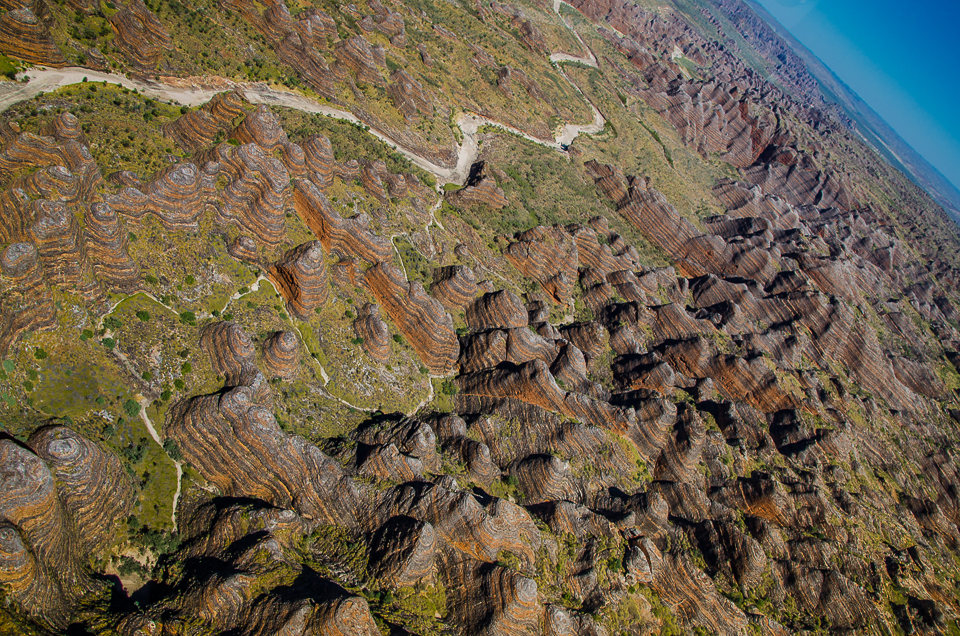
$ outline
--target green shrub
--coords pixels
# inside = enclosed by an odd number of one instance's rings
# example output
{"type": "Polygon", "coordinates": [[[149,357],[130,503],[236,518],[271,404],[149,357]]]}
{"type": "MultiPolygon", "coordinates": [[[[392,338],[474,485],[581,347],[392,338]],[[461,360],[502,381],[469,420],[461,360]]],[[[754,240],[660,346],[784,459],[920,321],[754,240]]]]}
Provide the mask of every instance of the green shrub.
{"type": "Polygon", "coordinates": [[[169,438],[164,441],[163,446],[164,451],[175,461],[179,462],[183,460],[182,454],[175,440],[169,438]]]}
{"type": "Polygon", "coordinates": [[[458,388],[456,384],[451,380],[447,380],[442,383],[441,388],[442,393],[446,395],[452,396],[458,394],[458,388]]]}
{"type": "Polygon", "coordinates": [[[123,409],[129,418],[133,418],[138,416],[140,412],[141,407],[139,403],[132,399],[128,399],[123,405],[123,409]]]}

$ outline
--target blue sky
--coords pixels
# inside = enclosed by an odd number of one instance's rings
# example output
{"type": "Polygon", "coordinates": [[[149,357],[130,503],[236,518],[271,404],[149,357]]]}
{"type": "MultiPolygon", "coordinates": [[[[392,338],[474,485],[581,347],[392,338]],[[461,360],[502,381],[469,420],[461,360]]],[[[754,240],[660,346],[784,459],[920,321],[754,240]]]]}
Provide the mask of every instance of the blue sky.
{"type": "Polygon", "coordinates": [[[829,67],[896,130],[916,150],[960,189],[960,33],[960,2],[951,0],[756,0],[829,67]]]}

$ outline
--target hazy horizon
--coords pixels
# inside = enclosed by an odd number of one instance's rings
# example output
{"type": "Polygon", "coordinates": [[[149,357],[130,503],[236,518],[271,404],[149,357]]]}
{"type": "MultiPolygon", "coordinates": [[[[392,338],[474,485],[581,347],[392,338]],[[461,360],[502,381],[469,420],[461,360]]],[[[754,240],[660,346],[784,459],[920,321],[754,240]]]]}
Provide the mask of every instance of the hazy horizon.
{"type": "Polygon", "coordinates": [[[955,114],[960,98],[960,87],[945,81],[945,71],[960,63],[960,49],[954,42],[960,27],[960,5],[939,0],[919,0],[906,7],[895,0],[847,0],[840,2],[813,0],[756,0],[881,116],[897,133],[960,190],[960,122],[955,114]]]}

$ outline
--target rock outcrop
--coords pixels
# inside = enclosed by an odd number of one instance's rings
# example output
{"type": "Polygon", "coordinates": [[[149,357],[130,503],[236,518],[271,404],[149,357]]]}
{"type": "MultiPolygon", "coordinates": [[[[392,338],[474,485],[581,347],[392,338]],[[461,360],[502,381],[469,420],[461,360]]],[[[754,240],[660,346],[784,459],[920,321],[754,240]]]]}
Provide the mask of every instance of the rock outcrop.
{"type": "Polygon", "coordinates": [[[351,526],[355,524],[359,495],[351,480],[336,463],[304,439],[282,432],[268,406],[270,392],[255,364],[255,353],[249,337],[233,323],[215,323],[205,329],[204,340],[215,369],[226,378],[226,389],[220,393],[190,398],[179,404],[165,424],[165,435],[175,440],[187,459],[212,483],[228,496],[260,499],[278,507],[291,508],[305,518],[318,520],[324,523],[351,526]]]}
{"type": "Polygon", "coordinates": [[[450,315],[444,311],[442,305],[427,294],[419,282],[407,283],[399,271],[388,263],[379,263],[366,271],[364,277],[372,292],[387,314],[413,348],[423,364],[433,375],[446,375],[452,370],[459,354],[459,345],[450,315]]]}
{"type": "Polygon", "coordinates": [[[98,278],[109,291],[128,292],[135,290],[139,286],[140,268],[128,253],[128,233],[121,224],[119,218],[108,203],[93,203],[88,207],[84,217],[85,225],[83,232],[83,242],[86,248],[86,254],[98,278]]]}
{"type": "Polygon", "coordinates": [[[370,559],[370,568],[376,577],[389,585],[398,587],[415,584],[434,576],[434,562],[436,554],[436,532],[431,524],[403,516],[390,518],[377,532],[372,541],[370,559]]]}
{"type": "Polygon", "coordinates": [[[363,340],[363,348],[371,358],[378,362],[385,364],[389,362],[391,351],[391,340],[388,327],[381,317],[379,307],[371,303],[367,303],[360,311],[353,325],[357,337],[363,340]]]}
{"type": "Polygon", "coordinates": [[[178,163],[161,170],[142,190],[134,187],[125,187],[117,194],[106,199],[118,214],[139,220],[146,214],[154,214],[169,231],[183,229],[192,230],[197,228],[197,219],[201,211],[203,196],[201,172],[194,163],[178,163]]]}
{"type": "Polygon", "coordinates": [[[49,628],[65,629],[84,595],[100,588],[84,566],[87,558],[101,554],[104,547],[115,539],[115,523],[130,511],[134,502],[132,487],[118,459],[74,431],[63,427],[46,427],[35,432],[28,441],[34,450],[8,439],[0,440],[0,458],[5,496],[0,507],[0,578],[9,596],[24,612],[49,628]]]}
{"type": "Polygon", "coordinates": [[[368,41],[361,36],[357,35],[342,41],[335,48],[334,53],[338,60],[353,73],[358,83],[374,85],[381,85],[385,83],[377,64],[374,53],[368,41]]]}
{"type": "Polygon", "coordinates": [[[269,155],[269,148],[255,143],[248,143],[238,147],[221,144],[203,166],[204,179],[215,183],[214,189],[218,190],[218,219],[221,223],[235,225],[258,241],[271,246],[277,245],[282,241],[285,231],[285,208],[293,195],[288,171],[283,162],[269,155]]]}
{"type": "Polygon", "coordinates": [[[82,529],[77,538],[84,553],[99,554],[116,539],[113,528],[118,519],[123,519],[132,511],[135,501],[135,492],[119,459],[71,429],[61,426],[48,426],[36,430],[26,442],[46,464],[56,479],[60,501],[78,529],[82,529]]]}
{"type": "Polygon", "coordinates": [[[301,345],[299,339],[293,331],[280,331],[269,337],[263,344],[263,356],[264,366],[269,376],[291,379],[295,375],[300,362],[300,349],[301,345]]]}
{"type": "Polygon", "coordinates": [[[34,203],[36,221],[31,229],[34,236],[40,263],[43,267],[45,280],[62,288],[76,290],[89,297],[96,297],[99,293],[98,283],[93,276],[92,269],[86,255],[79,225],[75,216],[63,203],[42,200],[34,203]]]}
{"type": "Polygon", "coordinates": [[[6,247],[0,255],[0,271],[10,283],[8,294],[0,299],[0,352],[6,352],[14,341],[25,331],[31,331],[49,329],[56,325],[56,310],[53,299],[44,282],[44,275],[36,247],[31,243],[15,243],[6,247]]]}
{"type": "Polygon", "coordinates": [[[284,297],[291,312],[302,320],[309,320],[315,310],[325,304],[329,297],[329,287],[325,255],[319,241],[310,241],[287,252],[280,261],[271,266],[269,273],[271,280],[284,297]]]}
{"type": "Polygon", "coordinates": [[[414,79],[403,69],[398,69],[390,75],[387,91],[398,111],[409,121],[414,120],[421,112],[428,116],[433,114],[432,101],[419,82],[414,79]]]}
{"type": "Polygon", "coordinates": [[[315,136],[305,140],[302,144],[307,172],[307,178],[322,192],[333,182],[335,158],[329,138],[322,136],[315,136]]]}
{"type": "Polygon", "coordinates": [[[244,105],[245,101],[239,90],[220,92],[199,108],[184,114],[174,121],[164,126],[164,133],[174,141],[184,151],[193,153],[208,147],[214,143],[219,134],[224,134],[233,128],[236,120],[245,115],[244,105]]]}
{"type": "Polygon", "coordinates": [[[463,188],[451,192],[446,195],[446,200],[456,207],[462,207],[472,205],[485,205],[497,211],[505,207],[509,204],[503,191],[498,186],[495,178],[485,173],[485,165],[482,161],[471,166],[471,173],[463,188]]]}
{"type": "Polygon", "coordinates": [[[566,230],[558,227],[548,228],[540,226],[516,235],[516,240],[510,243],[504,254],[511,263],[526,276],[537,281],[555,303],[566,303],[570,298],[577,280],[579,255],[577,243],[566,230]]]}
{"type": "Polygon", "coordinates": [[[257,498],[279,507],[291,508],[306,518],[320,520],[325,523],[349,526],[356,522],[357,490],[335,462],[301,438],[283,433],[269,410],[255,401],[253,389],[240,385],[221,394],[191,398],[165,427],[166,435],[176,440],[184,455],[206,478],[228,496],[257,498]]]}
{"type": "Polygon", "coordinates": [[[251,263],[255,263],[259,262],[259,256],[257,250],[257,245],[253,238],[246,236],[239,236],[228,245],[227,251],[233,257],[239,260],[251,263]]]}
{"type": "Polygon", "coordinates": [[[299,179],[295,184],[294,203],[296,210],[318,238],[327,251],[363,259],[373,264],[390,261],[392,254],[392,249],[389,241],[371,231],[367,226],[366,218],[362,216],[351,219],[343,219],[332,207],[326,198],[313,182],[299,179]]]}
{"type": "Polygon", "coordinates": [[[522,301],[514,293],[504,290],[488,293],[478,298],[467,307],[466,318],[467,324],[471,329],[480,330],[492,327],[515,328],[527,327],[528,321],[527,310],[522,301]]]}
{"type": "Polygon", "coordinates": [[[130,0],[109,18],[115,33],[115,45],[132,64],[144,70],[153,69],[157,67],[165,50],[170,49],[173,45],[170,35],[156,15],[144,4],[143,0],[130,0]]]}
{"type": "Polygon", "coordinates": [[[0,52],[33,64],[39,64],[59,67],[67,65],[66,59],[51,35],[48,27],[34,12],[35,6],[21,6],[5,10],[0,19],[0,52]]]}
{"type": "Polygon", "coordinates": [[[478,291],[476,276],[471,268],[464,266],[451,266],[442,268],[437,268],[434,273],[435,279],[430,288],[431,295],[438,300],[448,309],[464,308],[472,302],[478,291]]]}

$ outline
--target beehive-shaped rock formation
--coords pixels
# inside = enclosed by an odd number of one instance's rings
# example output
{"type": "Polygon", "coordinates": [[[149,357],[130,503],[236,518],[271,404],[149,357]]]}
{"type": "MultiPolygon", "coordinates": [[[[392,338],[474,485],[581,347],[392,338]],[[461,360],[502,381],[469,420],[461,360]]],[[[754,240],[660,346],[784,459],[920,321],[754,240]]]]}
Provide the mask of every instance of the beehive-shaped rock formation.
{"type": "Polygon", "coordinates": [[[555,302],[564,303],[571,297],[577,278],[577,271],[579,260],[577,244],[563,228],[558,227],[548,228],[540,226],[518,234],[516,240],[509,245],[505,253],[510,262],[525,275],[536,280],[555,302]]]}
{"type": "MultiPolygon", "coordinates": [[[[334,98],[336,91],[336,80],[339,74],[331,68],[324,57],[309,41],[309,37],[302,33],[289,32],[277,46],[278,57],[284,62],[298,69],[304,81],[320,95],[327,98],[334,98]]],[[[302,24],[303,20],[297,23],[302,24]]]]}
{"type": "Polygon", "coordinates": [[[296,334],[291,331],[282,331],[274,334],[263,343],[263,358],[266,371],[270,376],[290,379],[296,373],[300,359],[300,343],[296,334]]]}
{"type": "Polygon", "coordinates": [[[82,131],[79,119],[72,112],[63,112],[50,122],[47,127],[46,134],[55,138],[62,144],[68,141],[74,141],[84,145],[88,145],[82,131]]]}
{"type": "Polygon", "coordinates": [[[389,362],[391,351],[391,340],[388,327],[381,317],[379,307],[371,303],[367,303],[360,311],[358,316],[353,325],[357,337],[362,338],[364,350],[375,360],[385,364],[389,362]]]}
{"type": "Polygon", "coordinates": [[[36,247],[31,243],[15,243],[8,246],[0,255],[0,270],[10,283],[9,292],[0,305],[0,352],[4,353],[23,331],[48,329],[56,325],[56,309],[51,295],[44,282],[44,275],[36,247]]]}
{"type": "Polygon", "coordinates": [[[41,136],[30,133],[21,133],[7,143],[0,157],[0,175],[9,176],[23,168],[32,167],[42,167],[66,164],[62,149],[54,137],[41,136]]]}
{"type": "Polygon", "coordinates": [[[171,231],[181,229],[193,230],[197,228],[197,220],[203,203],[201,174],[197,166],[191,163],[178,163],[162,170],[142,190],[130,187],[123,188],[116,196],[108,197],[108,201],[118,214],[138,219],[149,213],[157,216],[166,229],[171,231]]]}
{"type": "Polygon", "coordinates": [[[117,459],[73,431],[62,427],[51,427],[37,432],[31,438],[39,455],[11,440],[0,440],[0,472],[4,496],[0,501],[0,580],[21,610],[49,628],[64,629],[82,597],[97,588],[98,584],[90,578],[84,566],[86,559],[114,539],[114,524],[129,511],[133,503],[131,486],[117,459]]]}
{"type": "Polygon", "coordinates": [[[165,49],[169,49],[172,45],[170,36],[156,15],[140,0],[128,0],[126,7],[121,8],[109,18],[115,33],[115,44],[128,60],[140,68],[151,69],[158,65],[165,49]]]}
{"type": "Polygon", "coordinates": [[[463,563],[463,570],[450,577],[454,581],[462,581],[466,585],[454,587],[451,594],[450,607],[457,623],[463,625],[467,631],[480,634],[522,634],[534,631],[543,610],[537,594],[538,589],[535,581],[511,569],[500,567],[484,567],[479,564],[463,563]]]}
{"type": "Polygon", "coordinates": [[[176,440],[186,457],[206,479],[215,485],[227,496],[257,498],[276,506],[294,509],[302,516],[329,524],[354,526],[358,502],[357,490],[338,464],[301,438],[283,433],[270,410],[256,402],[252,388],[241,386],[219,394],[191,398],[165,425],[165,434],[176,440]]]}
{"type": "Polygon", "coordinates": [[[389,202],[389,197],[383,182],[384,178],[387,173],[385,162],[379,160],[372,162],[365,160],[360,162],[360,180],[366,192],[375,199],[381,203],[385,204],[389,202]]]}
{"type": "Polygon", "coordinates": [[[54,41],[47,27],[37,16],[31,8],[23,7],[2,12],[0,19],[0,52],[31,63],[60,67],[66,65],[66,61],[62,53],[54,41]]]}
{"type": "Polygon", "coordinates": [[[291,312],[302,320],[309,320],[315,309],[326,303],[329,296],[328,278],[324,252],[319,241],[310,241],[288,251],[281,260],[271,266],[269,273],[270,278],[284,297],[291,312]]]}
{"type": "Polygon", "coordinates": [[[502,189],[498,187],[495,178],[485,173],[485,162],[479,162],[472,166],[470,175],[464,187],[447,194],[446,198],[452,206],[461,207],[472,205],[485,205],[495,210],[500,210],[508,205],[508,201],[502,189]]]}
{"type": "Polygon", "coordinates": [[[433,575],[437,539],[433,526],[429,523],[402,516],[390,518],[377,532],[372,541],[370,557],[370,568],[377,578],[397,587],[414,584],[433,575]]]}
{"type": "Polygon", "coordinates": [[[183,150],[192,153],[212,145],[218,135],[231,129],[234,121],[245,114],[243,107],[245,100],[239,90],[220,92],[198,109],[184,114],[174,121],[164,126],[164,134],[168,136],[183,150]]]}
{"type": "Polygon", "coordinates": [[[32,241],[33,239],[30,229],[34,221],[35,209],[29,196],[23,189],[13,188],[0,193],[0,239],[5,242],[32,241]]]}
{"type": "Polygon", "coordinates": [[[256,242],[251,238],[247,236],[238,236],[235,240],[231,242],[227,249],[228,253],[236,259],[252,263],[255,263],[259,261],[256,242]]]}
{"type": "Polygon", "coordinates": [[[420,112],[428,116],[432,115],[433,110],[431,101],[419,82],[414,79],[403,69],[398,69],[391,74],[387,91],[397,109],[409,121],[415,119],[420,112]]]}
{"type": "Polygon", "coordinates": [[[56,479],[61,502],[78,528],[84,528],[77,538],[86,553],[98,553],[116,539],[113,528],[117,520],[125,518],[132,510],[135,503],[135,494],[127,474],[118,458],[71,429],[61,426],[46,426],[35,431],[28,440],[28,444],[40,458],[44,460],[56,479]]]}
{"type": "Polygon", "coordinates": [[[366,39],[358,35],[340,42],[335,48],[334,53],[340,62],[354,73],[357,82],[374,85],[382,85],[384,81],[377,64],[374,52],[366,39]]]}
{"type": "Polygon", "coordinates": [[[98,288],[85,252],[77,219],[64,204],[40,200],[34,203],[36,221],[33,226],[32,231],[36,241],[38,255],[48,281],[65,288],[72,288],[92,297],[97,294],[98,288]]]}
{"type": "Polygon", "coordinates": [[[430,289],[431,295],[438,300],[448,309],[463,308],[472,302],[477,292],[477,283],[475,273],[467,266],[450,266],[436,269],[434,274],[435,279],[430,289]]]}
{"type": "Polygon", "coordinates": [[[23,189],[30,197],[72,204],[78,201],[80,194],[80,180],[66,168],[58,165],[42,168],[31,174],[18,178],[11,183],[12,188],[23,189]]]}
{"type": "Polygon", "coordinates": [[[575,418],[587,424],[625,432],[634,427],[636,416],[633,410],[613,406],[606,402],[561,389],[547,366],[542,360],[537,359],[517,366],[508,366],[462,375],[457,378],[461,395],[519,400],[558,413],[575,418]]]}
{"type": "Polygon", "coordinates": [[[380,263],[367,270],[364,277],[372,292],[397,327],[414,349],[423,364],[435,375],[445,375],[452,369],[459,355],[459,345],[450,315],[445,312],[441,304],[427,295],[420,282],[407,283],[397,269],[388,263],[380,263]]]}
{"type": "Polygon", "coordinates": [[[93,203],[86,209],[83,239],[87,255],[98,278],[108,290],[128,292],[137,288],[140,276],[139,266],[130,256],[128,250],[128,234],[120,223],[119,218],[108,203],[93,203]]]}
{"type": "Polygon", "coordinates": [[[322,192],[333,182],[335,158],[330,140],[324,136],[313,136],[303,142],[302,147],[305,157],[305,164],[307,171],[306,177],[322,192]]]}
{"type": "Polygon", "coordinates": [[[204,174],[215,180],[223,180],[225,184],[219,195],[218,219],[223,223],[235,225],[258,241],[272,246],[281,243],[285,232],[285,207],[292,193],[289,181],[289,174],[283,163],[270,155],[260,145],[250,143],[237,147],[222,144],[204,165],[204,174]]]}
{"type": "Polygon", "coordinates": [[[248,114],[231,134],[230,138],[242,144],[255,144],[269,154],[279,150],[284,165],[291,174],[298,176],[304,172],[304,151],[298,146],[290,142],[278,119],[267,106],[261,105],[253,112],[248,114]]]}
{"type": "Polygon", "coordinates": [[[467,324],[471,329],[478,330],[494,327],[513,328],[526,327],[528,323],[527,311],[522,301],[512,292],[505,290],[501,290],[496,292],[488,293],[478,298],[467,308],[466,315],[467,324]]]}
{"type": "Polygon", "coordinates": [[[205,326],[201,332],[200,344],[210,357],[213,369],[218,375],[224,377],[224,385],[228,387],[246,386],[255,389],[255,396],[259,401],[266,398],[268,389],[260,370],[256,367],[255,347],[249,335],[235,323],[230,321],[221,321],[205,326]]]}
{"type": "Polygon", "coordinates": [[[392,248],[389,241],[379,236],[366,227],[365,218],[344,219],[334,210],[325,196],[311,181],[301,180],[295,181],[294,204],[298,213],[329,252],[360,258],[374,264],[391,260],[392,248]]]}

